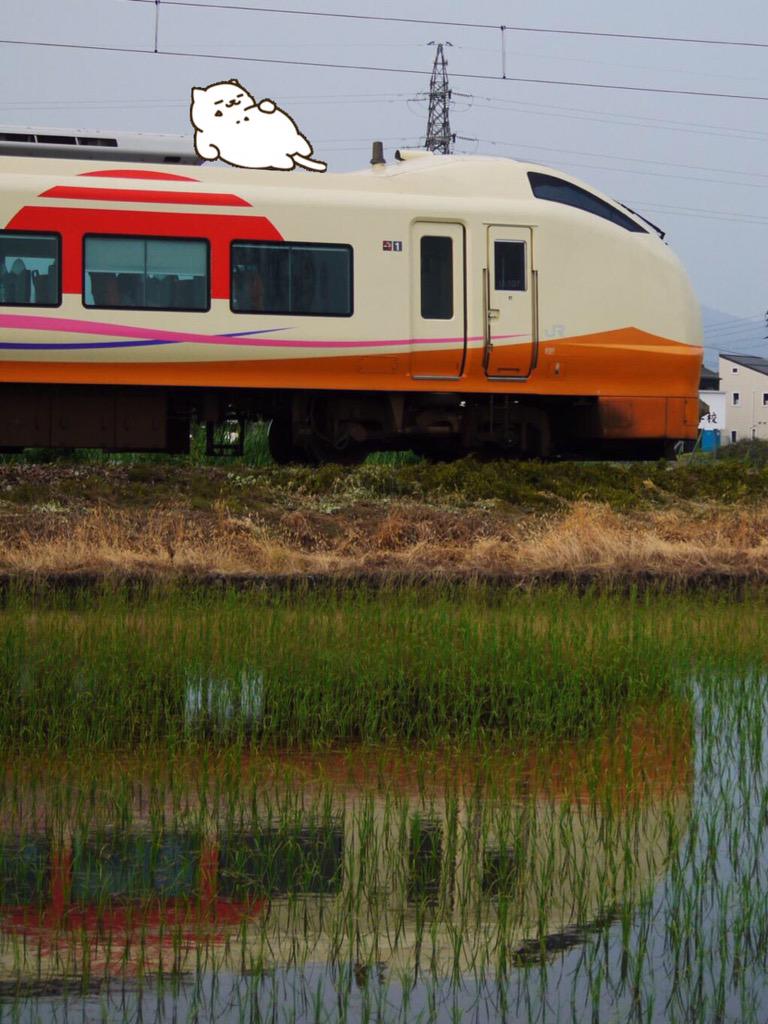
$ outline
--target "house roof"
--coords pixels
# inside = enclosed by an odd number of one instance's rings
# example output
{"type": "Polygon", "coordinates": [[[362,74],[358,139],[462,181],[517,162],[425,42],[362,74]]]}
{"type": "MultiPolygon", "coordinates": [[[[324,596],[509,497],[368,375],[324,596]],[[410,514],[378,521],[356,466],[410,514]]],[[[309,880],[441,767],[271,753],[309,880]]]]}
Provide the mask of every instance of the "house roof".
{"type": "Polygon", "coordinates": [[[728,360],[749,369],[768,375],[768,359],[758,356],[747,355],[736,353],[732,354],[726,353],[720,353],[720,358],[728,360]]]}
{"type": "Polygon", "coordinates": [[[700,390],[716,390],[719,388],[720,376],[717,370],[714,370],[702,364],[700,376],[700,382],[699,386],[700,390]]]}

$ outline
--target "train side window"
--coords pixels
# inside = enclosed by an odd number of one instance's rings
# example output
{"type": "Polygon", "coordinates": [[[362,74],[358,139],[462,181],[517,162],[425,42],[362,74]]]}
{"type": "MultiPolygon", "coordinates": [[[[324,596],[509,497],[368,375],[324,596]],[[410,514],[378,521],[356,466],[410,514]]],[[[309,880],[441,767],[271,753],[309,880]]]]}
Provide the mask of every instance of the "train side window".
{"type": "Polygon", "coordinates": [[[453,240],[447,236],[425,236],[420,241],[421,318],[426,319],[453,319],[453,240]]]}
{"type": "Polygon", "coordinates": [[[525,242],[496,240],[494,244],[494,289],[498,291],[526,291],[526,275],[525,242]]]}
{"type": "Polygon", "coordinates": [[[0,305],[59,306],[61,299],[60,271],[61,267],[60,252],[61,244],[59,235],[0,231],[0,305]]]}
{"type": "Polygon", "coordinates": [[[593,214],[631,232],[648,233],[645,228],[610,204],[584,189],[571,183],[553,176],[537,172],[529,172],[528,176],[532,191],[536,198],[571,206],[593,214]]]}
{"type": "Polygon", "coordinates": [[[89,235],[84,239],[84,267],[83,300],[86,307],[109,308],[159,309],[183,311],[206,311],[209,307],[209,253],[207,241],[200,239],[177,239],[89,235]]]}
{"type": "Polygon", "coordinates": [[[351,246],[319,243],[235,241],[231,247],[231,308],[234,312],[279,315],[348,317],[353,315],[353,255],[351,246]]]}

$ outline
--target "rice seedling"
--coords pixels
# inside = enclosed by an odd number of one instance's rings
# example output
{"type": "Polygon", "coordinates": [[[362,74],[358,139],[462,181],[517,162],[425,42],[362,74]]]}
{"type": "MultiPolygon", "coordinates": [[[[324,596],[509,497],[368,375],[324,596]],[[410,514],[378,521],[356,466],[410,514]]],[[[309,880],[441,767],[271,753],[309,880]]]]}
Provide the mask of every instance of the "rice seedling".
{"type": "Polygon", "coordinates": [[[765,597],[757,592],[743,598],[537,593],[425,590],[261,595],[197,593],[7,594],[0,617],[0,1019],[161,1019],[311,1021],[522,1020],[761,1021],[768,1007],[768,908],[765,597]]]}
{"type": "Polygon", "coordinates": [[[599,732],[628,709],[685,696],[692,671],[708,671],[726,658],[753,664],[762,657],[763,631],[735,636],[727,604],[716,605],[716,624],[699,643],[690,625],[691,601],[630,598],[616,605],[611,598],[556,590],[541,596],[476,591],[457,599],[457,591],[360,591],[339,594],[332,591],[271,595],[176,591],[138,596],[125,592],[54,596],[43,602],[21,592],[9,593],[0,616],[0,742],[6,747],[125,749],[162,742],[170,746],[246,744],[288,746],[350,742],[459,740],[474,743],[527,736],[559,737],[599,732]]]}

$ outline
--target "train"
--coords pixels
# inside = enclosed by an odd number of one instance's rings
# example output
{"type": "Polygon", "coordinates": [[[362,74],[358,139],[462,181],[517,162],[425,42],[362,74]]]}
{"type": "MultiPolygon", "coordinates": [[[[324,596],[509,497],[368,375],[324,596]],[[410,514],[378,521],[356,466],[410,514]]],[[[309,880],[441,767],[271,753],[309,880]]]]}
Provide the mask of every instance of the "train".
{"type": "Polygon", "coordinates": [[[685,271],[655,224],[561,170],[514,159],[401,150],[388,161],[376,145],[369,166],[355,172],[315,174],[247,170],[196,162],[139,144],[120,149],[103,138],[0,133],[0,452],[16,452],[28,447],[185,452],[194,422],[206,424],[209,452],[239,451],[249,423],[267,421],[270,453],[277,463],[360,462],[371,451],[410,450],[430,458],[456,458],[469,453],[518,458],[665,458],[677,442],[695,438],[699,419],[698,387],[702,355],[700,310],[685,271]]]}

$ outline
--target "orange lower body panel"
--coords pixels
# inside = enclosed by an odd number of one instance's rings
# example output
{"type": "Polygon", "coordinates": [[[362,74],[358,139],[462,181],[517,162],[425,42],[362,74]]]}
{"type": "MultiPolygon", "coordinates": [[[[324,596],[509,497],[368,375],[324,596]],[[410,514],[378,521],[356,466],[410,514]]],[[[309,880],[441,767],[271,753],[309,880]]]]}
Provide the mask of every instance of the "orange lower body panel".
{"type": "Polygon", "coordinates": [[[598,407],[601,435],[607,439],[632,438],[664,438],[691,439],[696,437],[699,419],[698,408],[698,398],[629,397],[615,398],[599,398],[598,407]]]}
{"type": "MultiPolygon", "coordinates": [[[[482,347],[467,347],[463,376],[449,380],[444,378],[446,352],[434,351],[433,381],[427,378],[424,350],[418,353],[418,377],[414,378],[410,351],[406,348],[384,354],[365,354],[365,350],[342,355],[306,357],[298,346],[287,350],[282,358],[152,361],[142,361],[141,349],[136,350],[137,361],[79,361],[0,359],[0,382],[19,383],[304,390],[333,390],[495,394],[525,397],[572,396],[598,399],[601,436],[608,437],[694,437],[698,421],[698,387],[702,350],[697,347],[658,337],[631,327],[618,330],[539,343],[534,367],[526,379],[490,379],[485,373],[482,347]]],[[[455,344],[449,354],[455,364],[455,344]]]]}

